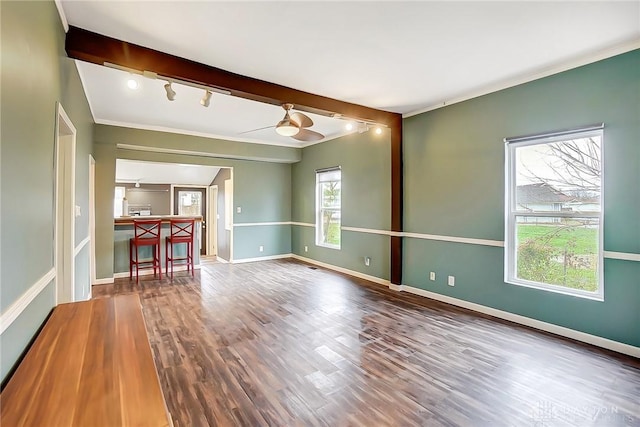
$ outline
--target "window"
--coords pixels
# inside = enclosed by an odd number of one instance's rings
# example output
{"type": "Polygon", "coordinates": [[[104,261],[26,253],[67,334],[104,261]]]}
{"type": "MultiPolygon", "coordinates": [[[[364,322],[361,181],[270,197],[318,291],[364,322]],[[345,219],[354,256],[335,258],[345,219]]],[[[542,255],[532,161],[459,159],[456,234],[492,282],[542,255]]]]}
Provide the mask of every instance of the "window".
{"type": "Polygon", "coordinates": [[[124,212],[123,207],[125,195],[125,186],[115,186],[114,203],[114,218],[120,217],[124,215],[128,215],[128,212],[124,212]]]}
{"type": "Polygon", "coordinates": [[[602,153],[603,125],[576,130],[536,136],[505,139],[507,146],[505,280],[509,283],[602,300],[604,295],[602,281],[602,153]]]}
{"type": "Polygon", "coordinates": [[[341,239],[341,169],[338,167],[316,171],[316,245],[340,249],[341,239]]]}

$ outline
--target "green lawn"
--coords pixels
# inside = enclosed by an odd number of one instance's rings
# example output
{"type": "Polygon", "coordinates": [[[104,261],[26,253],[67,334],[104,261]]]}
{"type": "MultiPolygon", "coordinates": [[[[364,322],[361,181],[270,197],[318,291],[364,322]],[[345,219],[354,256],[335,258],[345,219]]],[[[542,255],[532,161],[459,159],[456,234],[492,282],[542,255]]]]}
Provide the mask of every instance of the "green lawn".
{"type": "Polygon", "coordinates": [[[518,228],[518,259],[517,274],[520,278],[537,282],[559,285],[571,288],[592,291],[596,291],[598,279],[597,274],[598,230],[578,225],[572,226],[566,224],[540,225],[519,223],[518,228]]]}
{"type": "Polygon", "coordinates": [[[563,250],[569,242],[574,241],[575,245],[574,252],[580,254],[597,254],[598,236],[598,230],[593,228],[579,227],[570,227],[563,224],[553,225],[546,225],[526,224],[520,223],[518,226],[518,242],[523,243],[531,239],[535,239],[546,242],[552,247],[563,250]]]}
{"type": "Polygon", "coordinates": [[[340,223],[335,222],[331,222],[328,226],[327,241],[327,243],[334,245],[340,245],[340,223]]]}

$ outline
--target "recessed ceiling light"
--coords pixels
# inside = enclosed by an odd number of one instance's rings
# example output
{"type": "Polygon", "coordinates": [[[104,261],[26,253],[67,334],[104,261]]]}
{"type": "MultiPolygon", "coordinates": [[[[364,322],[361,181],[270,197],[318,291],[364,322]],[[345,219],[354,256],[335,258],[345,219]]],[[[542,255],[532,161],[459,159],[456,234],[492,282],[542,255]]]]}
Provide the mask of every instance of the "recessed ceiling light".
{"type": "Polygon", "coordinates": [[[382,129],[379,127],[378,126],[375,130],[375,133],[379,135],[382,134],[382,129]]]}
{"type": "Polygon", "coordinates": [[[134,90],[138,88],[138,83],[135,79],[131,78],[127,81],[127,85],[130,89],[134,90]]]}
{"type": "Polygon", "coordinates": [[[353,124],[351,123],[347,123],[345,126],[346,130],[349,131],[353,130],[353,124]]]}

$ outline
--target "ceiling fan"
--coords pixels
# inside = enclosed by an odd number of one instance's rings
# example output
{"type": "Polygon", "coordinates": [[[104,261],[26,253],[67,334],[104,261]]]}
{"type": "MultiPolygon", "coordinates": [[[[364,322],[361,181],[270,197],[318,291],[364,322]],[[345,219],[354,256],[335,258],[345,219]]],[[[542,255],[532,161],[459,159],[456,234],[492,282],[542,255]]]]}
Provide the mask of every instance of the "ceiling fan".
{"type": "Polygon", "coordinates": [[[285,103],[282,106],[285,111],[285,117],[274,126],[267,126],[269,127],[255,129],[240,133],[243,134],[264,129],[275,127],[276,132],[280,135],[284,136],[288,136],[300,141],[318,141],[324,138],[324,135],[318,132],[308,129],[314,124],[311,118],[302,113],[298,112],[289,113],[293,106],[293,104],[285,103]]]}

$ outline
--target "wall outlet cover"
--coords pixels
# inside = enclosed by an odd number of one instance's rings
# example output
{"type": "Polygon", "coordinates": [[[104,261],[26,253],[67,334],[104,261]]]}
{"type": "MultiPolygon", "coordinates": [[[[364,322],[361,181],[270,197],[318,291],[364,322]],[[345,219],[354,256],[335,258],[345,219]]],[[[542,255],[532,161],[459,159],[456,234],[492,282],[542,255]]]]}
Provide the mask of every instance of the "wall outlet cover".
{"type": "Polygon", "coordinates": [[[436,276],[435,272],[430,272],[430,276],[429,277],[431,281],[435,281],[436,277],[436,276]]]}
{"type": "Polygon", "coordinates": [[[259,247],[259,251],[262,252],[264,251],[264,246],[260,245],[259,247]]]}
{"type": "Polygon", "coordinates": [[[304,246],[304,251],[307,252],[308,252],[308,246],[304,246]]]}
{"type": "Polygon", "coordinates": [[[455,286],[455,277],[453,276],[448,276],[448,285],[451,286],[455,286]]]}
{"type": "Polygon", "coordinates": [[[242,209],[239,205],[236,210],[236,211],[239,215],[242,211],[242,209]]]}

